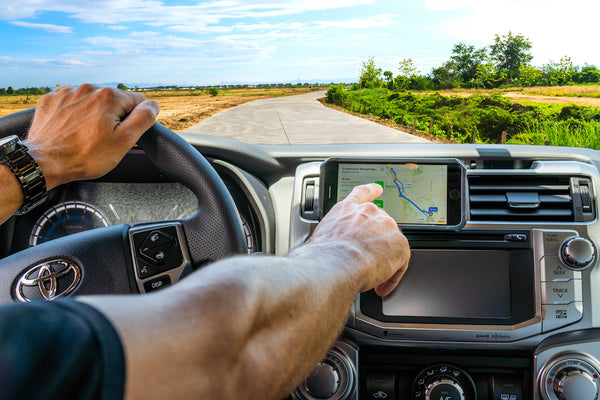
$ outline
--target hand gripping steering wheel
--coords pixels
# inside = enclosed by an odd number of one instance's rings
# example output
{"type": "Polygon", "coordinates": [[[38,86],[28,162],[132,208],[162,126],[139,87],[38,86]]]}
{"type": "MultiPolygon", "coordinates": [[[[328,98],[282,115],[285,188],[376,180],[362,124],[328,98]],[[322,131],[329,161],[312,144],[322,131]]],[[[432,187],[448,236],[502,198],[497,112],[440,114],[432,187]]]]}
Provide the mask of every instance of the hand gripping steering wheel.
{"type": "MultiPolygon", "coordinates": [[[[158,122],[141,137],[138,143],[150,160],[162,174],[188,187],[198,199],[198,211],[192,216],[183,220],[164,221],[133,226],[119,225],[95,229],[56,239],[19,252],[0,260],[0,304],[17,300],[48,299],[71,295],[143,293],[164,287],[174,282],[197,266],[229,256],[246,253],[246,242],[234,202],[220,177],[209,163],[193,146],[158,122]]],[[[0,118],[0,137],[14,134],[25,137],[33,119],[34,108],[0,118]]]]}

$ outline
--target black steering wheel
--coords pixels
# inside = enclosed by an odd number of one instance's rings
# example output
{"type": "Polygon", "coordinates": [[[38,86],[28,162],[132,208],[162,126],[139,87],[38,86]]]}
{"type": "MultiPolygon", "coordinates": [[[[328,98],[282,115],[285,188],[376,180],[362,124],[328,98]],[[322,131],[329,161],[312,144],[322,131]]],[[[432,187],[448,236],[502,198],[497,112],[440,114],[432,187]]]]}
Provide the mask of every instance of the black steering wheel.
{"type": "MultiPolygon", "coordinates": [[[[164,221],[136,226],[118,225],[95,229],[56,239],[19,252],[0,260],[0,303],[38,299],[51,300],[58,297],[72,295],[143,293],[170,285],[197,266],[236,254],[242,254],[247,251],[245,238],[234,202],[219,175],[201,154],[182,138],[159,123],[155,123],[142,137],[138,143],[151,161],[162,174],[188,187],[198,199],[198,211],[192,216],[183,220],[164,221]]],[[[35,110],[31,109],[0,118],[0,137],[16,134],[25,137],[32,122],[35,110]]]]}

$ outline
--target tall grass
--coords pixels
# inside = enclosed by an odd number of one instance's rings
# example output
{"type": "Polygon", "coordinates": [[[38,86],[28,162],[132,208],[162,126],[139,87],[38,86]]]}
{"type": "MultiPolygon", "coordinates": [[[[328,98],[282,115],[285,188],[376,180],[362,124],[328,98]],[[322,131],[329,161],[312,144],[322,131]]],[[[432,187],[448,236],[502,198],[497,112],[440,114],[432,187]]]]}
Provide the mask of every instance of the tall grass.
{"type": "Polygon", "coordinates": [[[589,97],[600,98],[600,85],[580,85],[576,86],[559,86],[537,87],[528,87],[522,89],[522,93],[532,95],[550,96],[567,97],[589,97]]]}
{"type": "Polygon", "coordinates": [[[527,124],[523,132],[516,135],[509,139],[507,143],[515,144],[550,145],[556,146],[583,147],[600,150],[600,122],[592,121],[582,122],[575,124],[565,121],[546,121],[538,122],[527,124]]]}

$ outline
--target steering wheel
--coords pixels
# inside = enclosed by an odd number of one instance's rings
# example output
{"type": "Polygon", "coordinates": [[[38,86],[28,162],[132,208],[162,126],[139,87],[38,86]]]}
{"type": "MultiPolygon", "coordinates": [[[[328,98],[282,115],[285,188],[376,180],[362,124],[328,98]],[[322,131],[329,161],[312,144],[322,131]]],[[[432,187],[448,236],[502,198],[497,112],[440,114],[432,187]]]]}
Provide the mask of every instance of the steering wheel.
{"type": "MultiPolygon", "coordinates": [[[[143,293],[170,285],[197,266],[236,254],[242,254],[247,251],[245,238],[234,202],[220,177],[208,162],[193,146],[158,122],[139,139],[138,145],[162,174],[188,187],[198,199],[198,211],[188,219],[157,222],[133,226],[119,225],[91,230],[56,239],[19,252],[0,260],[0,304],[18,300],[51,299],[71,295],[143,293]]],[[[0,138],[14,133],[25,138],[33,119],[35,108],[0,118],[0,138]]]]}

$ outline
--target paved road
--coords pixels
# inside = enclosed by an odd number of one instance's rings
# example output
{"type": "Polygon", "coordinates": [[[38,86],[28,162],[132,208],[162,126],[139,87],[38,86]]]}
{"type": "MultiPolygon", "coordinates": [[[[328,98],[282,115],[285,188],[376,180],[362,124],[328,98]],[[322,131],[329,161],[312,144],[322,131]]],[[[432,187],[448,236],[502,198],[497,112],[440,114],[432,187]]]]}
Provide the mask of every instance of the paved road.
{"type": "Polygon", "coordinates": [[[323,106],[315,99],[326,96],[324,90],[306,94],[253,101],[216,114],[194,126],[183,131],[185,132],[212,135],[241,140],[249,143],[278,145],[348,143],[362,143],[373,142],[382,143],[429,142],[425,139],[323,106]]]}

